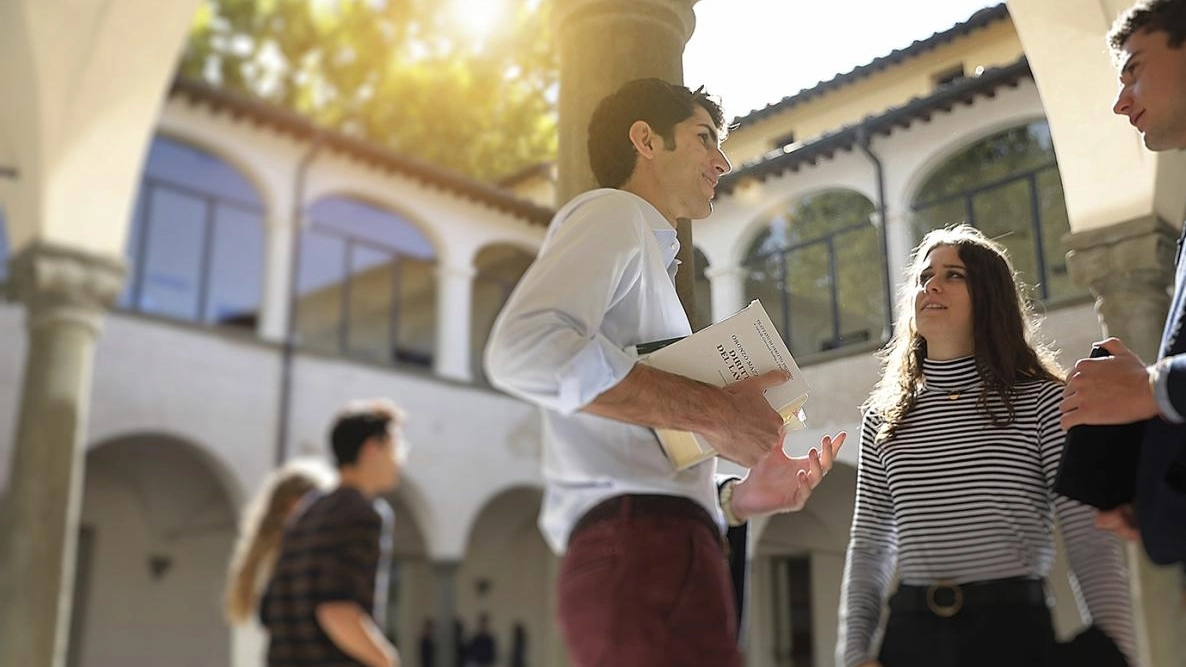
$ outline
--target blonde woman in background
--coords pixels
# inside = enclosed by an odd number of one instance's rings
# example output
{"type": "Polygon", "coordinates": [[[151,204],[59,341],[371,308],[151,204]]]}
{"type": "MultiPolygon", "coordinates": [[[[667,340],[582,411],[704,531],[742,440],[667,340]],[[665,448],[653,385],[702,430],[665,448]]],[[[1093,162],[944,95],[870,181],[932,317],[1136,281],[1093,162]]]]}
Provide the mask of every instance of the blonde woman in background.
{"type": "Polygon", "coordinates": [[[256,617],[259,601],[275,563],[286,522],[305,495],[314,490],[325,491],[333,487],[337,476],[327,463],[311,459],[297,459],[270,473],[242,513],[239,536],[230,560],[224,598],[224,612],[229,623],[242,631],[236,633],[236,664],[257,665],[261,663],[266,642],[256,617]]]}

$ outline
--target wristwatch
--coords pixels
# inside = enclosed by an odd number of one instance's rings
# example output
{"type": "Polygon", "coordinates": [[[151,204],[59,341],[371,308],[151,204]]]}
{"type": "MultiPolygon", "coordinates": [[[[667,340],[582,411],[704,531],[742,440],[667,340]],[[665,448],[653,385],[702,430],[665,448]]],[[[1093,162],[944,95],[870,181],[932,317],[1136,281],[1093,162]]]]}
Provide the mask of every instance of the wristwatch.
{"type": "Polygon", "coordinates": [[[738,519],[734,514],[731,505],[734,488],[740,481],[738,478],[730,478],[721,484],[718,491],[718,497],[726,522],[729,527],[734,527],[742,525],[746,521],[738,519]]]}

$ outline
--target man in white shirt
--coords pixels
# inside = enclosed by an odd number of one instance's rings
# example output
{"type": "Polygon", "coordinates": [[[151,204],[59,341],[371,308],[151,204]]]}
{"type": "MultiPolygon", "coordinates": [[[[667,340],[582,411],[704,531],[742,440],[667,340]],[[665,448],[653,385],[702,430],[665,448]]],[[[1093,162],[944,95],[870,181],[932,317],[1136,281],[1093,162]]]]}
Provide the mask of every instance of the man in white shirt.
{"type": "Polygon", "coordinates": [[[721,528],[760,514],[799,509],[831,466],[844,435],[826,439],[806,457],[792,460],[782,452],[783,420],[763,398],[763,390],[788,380],[780,370],[719,388],[641,365],[628,349],[640,343],[688,335],[692,332],[674,288],[677,219],[701,219],[710,214],[717,180],[731,168],[719,145],[724,123],[721,108],[705,94],[656,79],[632,80],[600,103],[590,122],[588,143],[591,166],[602,188],[576,196],[556,214],[536,261],[523,276],[493,328],[486,354],[487,373],[494,386],[543,407],[546,495],[539,524],[553,550],[565,556],[557,584],[559,619],[574,666],[740,666],[734,602],[721,544],[721,528]],[[677,473],[666,459],[651,428],[684,429],[702,434],[722,456],[752,469],[745,480],[715,487],[715,459],[677,473]]]}

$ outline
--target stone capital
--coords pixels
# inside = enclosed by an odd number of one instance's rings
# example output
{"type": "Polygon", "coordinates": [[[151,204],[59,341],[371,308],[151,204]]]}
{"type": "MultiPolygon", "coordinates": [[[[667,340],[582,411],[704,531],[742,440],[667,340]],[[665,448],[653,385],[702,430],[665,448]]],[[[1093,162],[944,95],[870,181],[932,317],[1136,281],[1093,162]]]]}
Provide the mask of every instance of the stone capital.
{"type": "Polygon", "coordinates": [[[126,273],[126,264],[121,258],[89,253],[83,250],[39,242],[34,242],[12,258],[6,290],[9,300],[25,303],[29,316],[29,328],[35,329],[51,321],[67,317],[97,329],[99,317],[112,305],[122,289],[126,273]]]}
{"type": "Polygon", "coordinates": [[[690,38],[695,26],[695,17],[692,7],[696,0],[559,0],[556,4],[554,21],[558,31],[558,38],[563,40],[565,30],[584,21],[594,21],[606,19],[617,21],[650,23],[670,31],[673,37],[684,44],[690,38]]]}
{"type": "Polygon", "coordinates": [[[1069,234],[1062,240],[1068,249],[1067,260],[1071,279],[1078,285],[1089,288],[1096,299],[1095,306],[1104,334],[1118,336],[1143,357],[1150,358],[1155,351],[1170,303],[1169,290],[1173,283],[1177,230],[1158,217],[1148,216],[1100,228],[1069,234]]]}
{"type": "Polygon", "coordinates": [[[437,264],[436,271],[437,278],[442,281],[458,280],[467,282],[472,281],[477,273],[473,266],[455,266],[442,264],[437,264]]]}
{"type": "Polygon", "coordinates": [[[1068,250],[1068,261],[1071,278],[1077,285],[1090,288],[1098,296],[1112,292],[1152,287],[1163,291],[1172,284],[1174,257],[1178,232],[1169,224],[1155,216],[1148,216],[1100,228],[1068,234],[1062,239],[1068,250]]]}
{"type": "Polygon", "coordinates": [[[711,265],[705,269],[705,276],[712,281],[719,279],[738,278],[744,277],[746,273],[746,268],[739,264],[719,264],[717,265],[711,265]]]}

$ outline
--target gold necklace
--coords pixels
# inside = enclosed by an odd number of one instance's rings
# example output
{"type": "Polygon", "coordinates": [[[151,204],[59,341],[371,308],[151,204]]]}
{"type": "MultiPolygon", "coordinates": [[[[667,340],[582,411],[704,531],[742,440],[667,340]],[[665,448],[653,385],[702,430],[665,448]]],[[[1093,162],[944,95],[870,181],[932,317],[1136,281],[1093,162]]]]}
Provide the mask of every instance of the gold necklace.
{"type": "Polygon", "coordinates": [[[964,387],[952,390],[937,389],[930,389],[928,386],[928,390],[938,392],[946,395],[949,401],[956,401],[964,394],[975,387],[980,382],[978,381],[964,387]]]}

